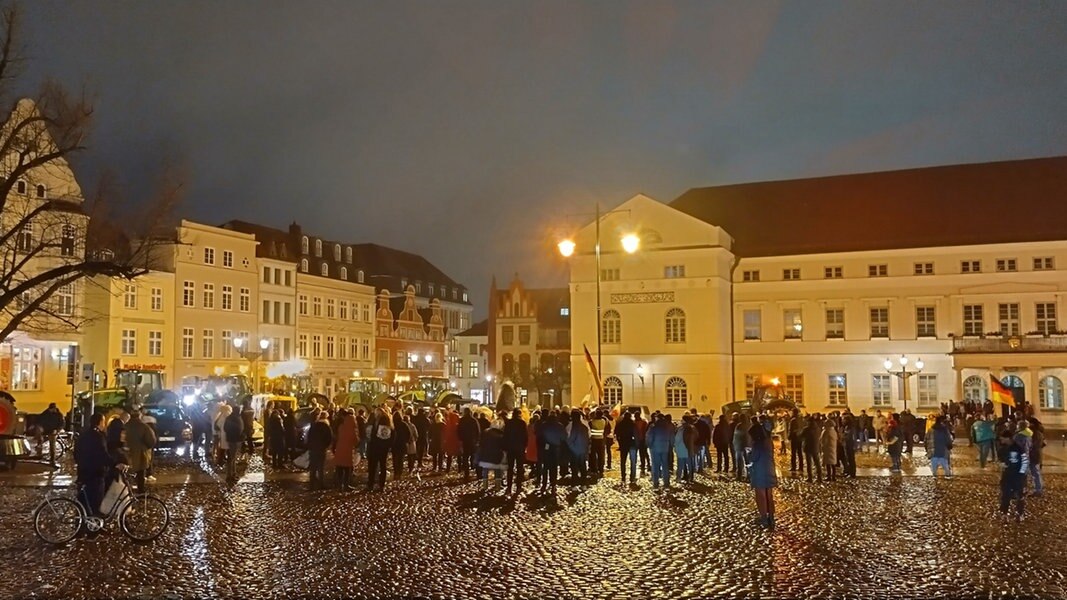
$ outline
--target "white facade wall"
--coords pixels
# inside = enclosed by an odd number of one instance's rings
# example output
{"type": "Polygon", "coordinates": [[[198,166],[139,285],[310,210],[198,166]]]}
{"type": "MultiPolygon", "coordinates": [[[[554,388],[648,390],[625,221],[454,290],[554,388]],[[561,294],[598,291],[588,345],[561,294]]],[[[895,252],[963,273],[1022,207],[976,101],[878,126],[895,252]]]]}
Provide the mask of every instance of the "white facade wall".
{"type": "Polygon", "coordinates": [[[460,364],[459,372],[452,377],[456,390],[465,398],[480,402],[486,401],[490,384],[486,379],[488,373],[487,356],[488,335],[463,336],[458,334],[451,342],[451,353],[460,364]]]}

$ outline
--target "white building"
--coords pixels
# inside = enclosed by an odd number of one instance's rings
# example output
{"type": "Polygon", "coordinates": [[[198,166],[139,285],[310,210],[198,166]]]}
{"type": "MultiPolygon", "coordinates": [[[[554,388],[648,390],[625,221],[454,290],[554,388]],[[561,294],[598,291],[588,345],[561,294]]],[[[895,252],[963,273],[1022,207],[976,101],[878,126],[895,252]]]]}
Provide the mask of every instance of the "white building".
{"type": "MultiPolygon", "coordinates": [[[[1012,387],[1017,399],[1031,401],[1042,420],[1056,427],[1067,425],[1063,412],[1063,383],[1067,377],[1067,336],[1061,335],[1067,285],[1067,236],[1059,228],[1067,214],[1067,158],[1053,158],[694,189],[668,206],[638,195],[602,218],[601,337],[605,394],[629,403],[663,407],[712,409],[750,394],[755,382],[776,379],[810,410],[883,408],[904,409],[903,382],[907,382],[908,408],[925,413],[950,400],[987,399],[990,375],[1012,387]],[[920,358],[924,369],[904,380],[888,373],[882,363],[889,358],[898,372],[900,356],[909,357],[909,372],[920,358]],[[620,251],[619,236],[630,231],[640,232],[642,248],[632,256],[620,251]]],[[[589,224],[576,239],[578,250],[572,264],[572,372],[575,391],[591,388],[582,349],[584,343],[596,357],[596,304],[592,249],[594,228],[589,224]]]]}
{"type": "Polygon", "coordinates": [[[481,403],[487,402],[492,381],[486,377],[490,375],[488,369],[488,321],[481,321],[469,329],[456,334],[450,342],[449,354],[454,360],[451,378],[457,392],[465,398],[481,403]]]}

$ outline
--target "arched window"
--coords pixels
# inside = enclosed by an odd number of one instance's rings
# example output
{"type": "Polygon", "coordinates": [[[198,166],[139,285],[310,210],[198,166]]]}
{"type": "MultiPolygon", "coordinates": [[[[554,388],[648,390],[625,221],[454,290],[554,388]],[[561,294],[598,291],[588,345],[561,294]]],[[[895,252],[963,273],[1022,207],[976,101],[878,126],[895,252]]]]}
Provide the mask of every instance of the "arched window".
{"type": "Polygon", "coordinates": [[[304,255],[308,254],[309,250],[309,240],[307,236],[303,236],[301,240],[301,251],[304,255]]]}
{"type": "Polygon", "coordinates": [[[531,365],[531,358],[529,354],[524,353],[519,356],[519,374],[524,378],[528,377],[530,373],[531,365]]]}
{"type": "Polygon", "coordinates": [[[504,378],[510,377],[513,375],[515,366],[514,361],[513,355],[509,354],[504,354],[502,357],[502,369],[504,378]]]}
{"type": "Polygon", "coordinates": [[[1015,375],[1006,375],[1002,380],[1002,382],[1006,387],[1014,389],[1023,389],[1025,385],[1022,379],[1015,375]]]}
{"type": "Polygon", "coordinates": [[[307,273],[308,272],[309,264],[307,259],[302,259],[300,263],[300,268],[301,272],[307,273]]]}
{"type": "Polygon", "coordinates": [[[602,343],[607,344],[619,344],[621,341],[621,317],[617,310],[611,309],[604,313],[601,320],[601,333],[602,343]]]}
{"type": "Polygon", "coordinates": [[[315,248],[315,256],[318,257],[322,257],[322,241],[318,239],[316,239],[314,244],[315,248]]]}
{"type": "Polygon", "coordinates": [[[988,397],[988,385],[986,378],[977,376],[969,376],[963,383],[963,388],[964,400],[979,404],[984,404],[988,397]]]}
{"type": "Polygon", "coordinates": [[[511,316],[519,316],[519,304],[520,303],[516,302],[513,305],[513,311],[511,316]]]}
{"type": "Polygon", "coordinates": [[[357,282],[360,283],[364,283],[364,272],[363,270],[359,270],[358,272],[357,270],[357,282]]]}
{"type": "Polygon", "coordinates": [[[341,258],[341,245],[339,244],[335,244],[334,249],[334,261],[339,262],[340,262],[341,258]]]}
{"type": "Polygon", "coordinates": [[[1064,406],[1063,401],[1063,384],[1061,380],[1054,376],[1048,376],[1043,378],[1039,382],[1038,391],[1040,408],[1052,410],[1063,410],[1064,406]]]}
{"type": "Polygon", "coordinates": [[[20,179],[16,183],[16,189],[17,193],[22,194],[27,194],[27,184],[25,180],[20,179]]]}
{"type": "Polygon", "coordinates": [[[329,267],[327,263],[322,263],[320,267],[320,274],[325,277],[329,277],[329,267]]]}
{"type": "Polygon", "coordinates": [[[38,184],[35,189],[37,198],[46,198],[46,187],[42,184],[38,184]]]}
{"type": "Polygon", "coordinates": [[[346,257],[346,262],[350,264],[352,263],[353,259],[353,251],[352,247],[346,247],[345,251],[346,257]]]}
{"type": "Polygon", "coordinates": [[[343,281],[348,279],[347,274],[347,268],[345,267],[341,267],[340,270],[340,277],[343,281]]]}
{"type": "Polygon", "coordinates": [[[669,408],[685,408],[688,404],[688,398],[687,385],[684,379],[677,377],[670,377],[665,384],[666,400],[666,406],[669,408]]]}
{"type": "Polygon", "coordinates": [[[603,389],[604,394],[603,403],[612,406],[623,402],[623,395],[622,382],[620,378],[611,375],[604,380],[603,389]]]}
{"type": "Polygon", "coordinates": [[[679,308],[672,308],[667,312],[665,320],[665,339],[667,343],[686,343],[686,317],[684,311],[679,308]]]}

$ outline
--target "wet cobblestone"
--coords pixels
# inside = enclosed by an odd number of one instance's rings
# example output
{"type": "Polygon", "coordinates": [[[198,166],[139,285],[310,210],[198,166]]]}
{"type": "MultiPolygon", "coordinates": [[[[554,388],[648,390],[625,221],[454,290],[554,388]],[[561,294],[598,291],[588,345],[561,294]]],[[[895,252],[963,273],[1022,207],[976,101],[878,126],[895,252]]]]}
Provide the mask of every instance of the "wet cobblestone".
{"type": "MultiPolygon", "coordinates": [[[[307,492],[299,481],[244,483],[231,489],[219,483],[154,486],[173,511],[171,527],[155,544],[136,546],[115,530],[56,550],[35,539],[29,513],[44,494],[40,488],[0,486],[0,559],[12,569],[0,584],[0,596],[15,598],[179,597],[266,598],[274,597],[595,598],[728,597],[911,598],[1065,597],[1067,503],[1060,497],[1067,475],[1046,475],[1047,496],[1027,501],[1028,519],[1008,525],[993,517],[998,495],[997,474],[993,469],[953,479],[875,476],[814,486],[785,474],[778,495],[778,527],[770,533],[755,527],[752,491],[744,484],[706,476],[671,492],[652,492],[646,479],[634,490],[610,478],[590,487],[561,486],[557,502],[528,493],[515,499],[481,496],[476,483],[464,483],[454,476],[390,481],[384,493],[307,492]]],[[[163,459],[160,473],[201,470],[174,459],[163,459]]],[[[861,466],[879,467],[885,456],[861,456],[861,466]]],[[[913,458],[917,470],[925,457],[913,458]]]]}

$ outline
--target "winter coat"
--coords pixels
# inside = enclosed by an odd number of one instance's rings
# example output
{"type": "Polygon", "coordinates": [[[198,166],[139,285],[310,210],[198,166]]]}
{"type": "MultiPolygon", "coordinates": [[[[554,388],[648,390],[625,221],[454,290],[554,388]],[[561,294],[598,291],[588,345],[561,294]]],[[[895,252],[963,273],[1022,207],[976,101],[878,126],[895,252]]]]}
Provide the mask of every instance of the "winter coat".
{"type": "Polygon", "coordinates": [[[731,442],[730,426],[728,422],[718,422],[714,427],[712,433],[712,439],[713,445],[717,448],[724,449],[729,447],[731,442]]]}
{"type": "Polygon", "coordinates": [[[107,425],[106,432],[106,437],[107,447],[109,451],[114,451],[120,449],[123,445],[122,435],[125,430],[125,425],[120,418],[115,418],[107,425]]]}
{"type": "Polygon", "coordinates": [[[614,429],[614,436],[618,443],[621,453],[628,452],[629,449],[635,447],[636,443],[635,425],[632,419],[623,418],[618,421],[614,429]]]}
{"type": "Polygon", "coordinates": [[[310,425],[307,436],[307,443],[308,451],[311,456],[315,456],[324,457],[333,440],[333,434],[328,421],[317,420],[310,425]]]}
{"type": "Polygon", "coordinates": [[[835,424],[831,421],[827,421],[823,429],[820,437],[822,456],[822,464],[828,466],[836,465],[838,461],[837,451],[838,447],[839,432],[835,424]]]}
{"type": "Polygon", "coordinates": [[[445,423],[443,422],[434,421],[430,426],[428,432],[429,440],[428,445],[430,454],[435,456],[439,454],[443,453],[443,439],[445,428],[445,423]]]}
{"type": "Polygon", "coordinates": [[[524,456],[527,444],[527,424],[520,418],[510,418],[505,423],[503,430],[503,442],[505,451],[510,455],[517,456],[524,456]]]}
{"type": "Polygon", "coordinates": [[[759,431],[754,431],[755,427],[762,426],[756,422],[751,430],[753,434],[749,436],[753,441],[748,453],[748,473],[751,486],[756,489],[765,489],[777,487],[777,481],[775,467],[773,442],[769,434],[758,435],[759,431]]]}
{"type": "Polygon", "coordinates": [[[445,420],[442,437],[442,449],[445,454],[449,456],[458,456],[461,451],[461,444],[458,431],[458,427],[460,420],[459,415],[453,412],[445,414],[445,420]]]}
{"type": "Polygon", "coordinates": [[[478,454],[478,465],[484,469],[501,469],[506,468],[506,464],[504,460],[504,435],[502,430],[490,427],[483,432],[480,439],[478,454]]]}
{"type": "Polygon", "coordinates": [[[135,472],[147,469],[151,465],[152,452],[157,440],[154,430],[138,418],[132,418],[126,425],[126,442],[128,450],[129,466],[131,470],[135,472]]]}
{"type": "Polygon", "coordinates": [[[77,467],[77,482],[84,482],[101,479],[107,476],[109,469],[115,464],[115,460],[108,452],[104,433],[90,426],[82,432],[75,443],[74,456],[77,467]]]}
{"type": "Polygon", "coordinates": [[[809,420],[804,430],[803,439],[803,449],[806,453],[813,454],[819,454],[821,447],[821,428],[817,422],[809,420]]]}
{"type": "Polygon", "coordinates": [[[943,425],[934,425],[931,430],[933,441],[933,449],[932,456],[938,458],[947,458],[952,447],[952,436],[947,426],[943,425]]]}
{"type": "Polygon", "coordinates": [[[244,422],[240,413],[234,412],[224,419],[222,426],[223,432],[222,436],[226,443],[222,447],[227,449],[240,447],[241,443],[245,438],[244,422]]]}
{"type": "Polygon", "coordinates": [[[634,418],[634,434],[636,442],[639,448],[647,447],[647,440],[648,422],[641,418],[634,418]]]}
{"type": "Polygon", "coordinates": [[[543,421],[538,424],[536,437],[538,446],[538,458],[541,459],[541,453],[546,450],[550,450],[558,452],[560,448],[566,444],[566,440],[567,434],[562,424],[554,420],[550,421],[543,421]]]}
{"type": "Polygon", "coordinates": [[[537,425],[532,423],[527,426],[527,444],[525,450],[525,460],[529,463],[536,463],[538,460],[538,446],[537,425]]]}
{"type": "Polygon", "coordinates": [[[396,455],[406,456],[408,453],[408,448],[409,442],[412,442],[412,428],[408,428],[408,423],[394,416],[394,434],[392,440],[392,452],[396,455]]]}
{"type": "Polygon", "coordinates": [[[650,427],[647,434],[647,443],[651,452],[656,452],[665,453],[669,451],[673,441],[675,429],[673,425],[666,422],[662,422],[650,427]]]}
{"type": "Polygon", "coordinates": [[[287,450],[287,438],[283,418],[279,415],[272,415],[267,422],[265,433],[269,442],[269,446],[272,454],[285,454],[287,450]]]}
{"type": "Polygon", "coordinates": [[[711,444],[711,426],[703,416],[695,421],[694,428],[696,433],[695,442],[695,446],[706,446],[711,444]]]}
{"type": "Polygon", "coordinates": [[[244,435],[248,437],[252,436],[254,426],[255,414],[252,408],[246,407],[241,411],[240,415],[243,425],[244,435]]]}
{"type": "Polygon", "coordinates": [[[579,420],[578,422],[572,422],[570,428],[567,438],[567,446],[571,453],[579,460],[585,460],[588,455],[590,443],[590,428],[583,421],[579,420]]]}
{"type": "Polygon", "coordinates": [[[678,459],[687,459],[690,455],[692,451],[692,426],[684,423],[678,427],[675,433],[673,443],[674,451],[678,459]],[[688,437],[689,443],[686,442],[688,437]]]}
{"type": "Polygon", "coordinates": [[[477,420],[472,416],[465,415],[459,419],[458,428],[458,435],[460,444],[464,452],[472,452],[477,448],[477,444],[481,434],[481,429],[477,420]]]}
{"type": "Polygon", "coordinates": [[[410,423],[415,427],[417,434],[417,443],[424,444],[428,443],[429,430],[431,426],[431,422],[424,412],[421,411],[413,416],[410,423]]]}
{"type": "Polygon", "coordinates": [[[972,439],[978,443],[994,441],[995,437],[995,433],[994,424],[990,421],[984,420],[974,422],[971,429],[972,433],[972,439]]]}
{"type": "Polygon", "coordinates": [[[354,466],[354,455],[355,451],[358,446],[360,433],[357,428],[354,415],[345,415],[338,428],[334,450],[334,462],[336,467],[345,467],[350,468],[354,466]]]}

